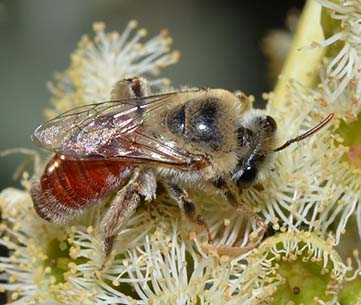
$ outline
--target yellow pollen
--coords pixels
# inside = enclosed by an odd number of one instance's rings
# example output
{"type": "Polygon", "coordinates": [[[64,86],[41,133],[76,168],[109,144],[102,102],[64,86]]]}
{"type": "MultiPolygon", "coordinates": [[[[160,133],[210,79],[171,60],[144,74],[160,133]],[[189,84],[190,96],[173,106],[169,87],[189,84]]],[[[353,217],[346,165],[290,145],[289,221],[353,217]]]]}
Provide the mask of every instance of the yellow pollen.
{"type": "Polygon", "coordinates": [[[279,224],[274,224],[273,227],[273,229],[277,231],[277,230],[281,229],[280,228],[279,224]]]}
{"type": "Polygon", "coordinates": [[[230,261],[230,257],[226,255],[222,255],[224,256],[221,256],[221,261],[224,263],[228,263],[230,261]]]}
{"type": "Polygon", "coordinates": [[[179,61],[180,55],[180,51],[176,50],[172,52],[172,61],[175,63],[179,61]]]}
{"type": "Polygon", "coordinates": [[[93,30],[96,32],[100,31],[104,31],[106,26],[105,27],[105,23],[103,22],[95,22],[93,25],[93,30]]]}
{"type": "Polygon", "coordinates": [[[90,225],[87,229],[87,233],[90,234],[94,232],[94,228],[91,226],[90,225]]]}
{"type": "Polygon", "coordinates": [[[13,274],[13,276],[12,274],[9,278],[9,283],[15,283],[17,280],[17,276],[13,274]]]}
{"type": "Polygon", "coordinates": [[[164,41],[165,46],[166,45],[169,45],[173,43],[173,39],[171,37],[167,37],[164,41]]]}
{"type": "Polygon", "coordinates": [[[163,85],[167,87],[170,85],[171,81],[169,79],[165,78],[162,80],[163,85]]]}
{"type": "Polygon", "coordinates": [[[131,20],[128,24],[129,27],[133,29],[137,27],[138,26],[138,22],[135,20],[131,20]]]}
{"type": "Polygon", "coordinates": [[[163,29],[160,31],[160,35],[164,36],[168,36],[169,35],[169,31],[167,29],[163,29]]]}
{"type": "Polygon", "coordinates": [[[147,35],[147,30],[143,28],[138,31],[139,36],[144,37],[147,35]]]}
{"type": "Polygon", "coordinates": [[[110,39],[114,41],[118,39],[119,37],[119,33],[117,32],[111,32],[110,35],[110,39]]]}
{"type": "Polygon", "coordinates": [[[18,299],[19,295],[17,292],[15,292],[11,294],[11,299],[14,300],[18,299]]]}

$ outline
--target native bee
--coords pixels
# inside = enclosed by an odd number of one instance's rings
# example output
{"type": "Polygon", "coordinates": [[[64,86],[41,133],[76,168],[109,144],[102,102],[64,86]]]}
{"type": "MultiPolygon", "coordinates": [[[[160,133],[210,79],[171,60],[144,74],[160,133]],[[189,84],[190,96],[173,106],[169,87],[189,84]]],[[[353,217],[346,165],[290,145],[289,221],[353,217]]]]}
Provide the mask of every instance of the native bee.
{"type": "Polygon", "coordinates": [[[100,228],[106,242],[106,254],[111,250],[114,237],[135,211],[141,200],[151,201],[156,198],[157,183],[161,183],[187,216],[193,221],[205,227],[211,240],[210,234],[205,220],[197,214],[195,206],[191,201],[185,188],[196,185],[204,181],[212,183],[225,197],[230,204],[237,208],[237,201],[229,186],[232,181],[241,189],[249,187],[256,182],[259,171],[273,152],[281,149],[312,134],[331,120],[332,114],[311,130],[275,149],[275,136],[277,125],[274,119],[259,110],[245,110],[238,95],[222,89],[191,89],[151,95],[145,79],[136,77],[119,81],[113,89],[110,101],[78,107],[62,114],[38,127],[34,132],[33,139],[36,144],[54,154],[46,166],[40,180],[34,183],[31,192],[35,209],[42,218],[54,223],[64,223],[68,219],[83,212],[87,208],[102,201],[111,194],[115,193],[108,209],[101,221],[100,228]]]}

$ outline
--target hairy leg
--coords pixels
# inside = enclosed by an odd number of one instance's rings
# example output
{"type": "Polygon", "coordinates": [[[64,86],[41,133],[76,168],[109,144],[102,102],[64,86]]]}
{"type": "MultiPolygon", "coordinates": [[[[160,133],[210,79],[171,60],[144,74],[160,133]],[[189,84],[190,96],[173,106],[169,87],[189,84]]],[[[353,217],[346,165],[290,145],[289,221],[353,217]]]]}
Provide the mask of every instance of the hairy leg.
{"type": "Polygon", "coordinates": [[[253,218],[259,226],[261,229],[261,236],[259,237],[259,241],[261,241],[268,227],[263,221],[261,217],[256,213],[246,206],[238,203],[238,202],[229,186],[223,179],[219,178],[218,180],[213,183],[213,184],[221,193],[230,204],[238,211],[242,214],[246,214],[253,218]]]}
{"type": "Polygon", "coordinates": [[[104,238],[104,246],[105,258],[108,258],[113,248],[113,244],[117,233],[124,227],[129,219],[134,213],[140,201],[139,191],[140,191],[139,177],[139,173],[137,171],[127,184],[116,193],[110,204],[110,206],[103,217],[100,224],[100,230],[101,234],[104,238]]]}
{"type": "Polygon", "coordinates": [[[208,237],[208,242],[211,243],[212,239],[210,231],[208,226],[205,220],[201,215],[197,214],[196,213],[196,208],[194,204],[190,201],[188,194],[185,190],[181,188],[177,185],[173,183],[165,183],[165,186],[168,191],[168,192],[173,199],[177,202],[181,210],[183,215],[187,216],[190,221],[197,224],[201,226],[207,231],[208,237]]]}

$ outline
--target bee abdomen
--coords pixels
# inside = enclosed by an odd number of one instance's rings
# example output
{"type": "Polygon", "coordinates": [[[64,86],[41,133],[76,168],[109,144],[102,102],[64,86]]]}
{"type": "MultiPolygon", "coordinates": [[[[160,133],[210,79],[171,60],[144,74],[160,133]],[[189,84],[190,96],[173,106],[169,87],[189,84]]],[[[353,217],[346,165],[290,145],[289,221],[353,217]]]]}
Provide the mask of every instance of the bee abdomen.
{"type": "Polygon", "coordinates": [[[40,179],[39,183],[33,185],[31,192],[35,209],[41,217],[51,222],[58,223],[62,223],[67,218],[81,213],[85,208],[109,195],[118,189],[129,175],[132,167],[119,161],[88,160],[84,161],[72,160],[63,160],[59,156],[55,155],[48,163],[40,179]]]}

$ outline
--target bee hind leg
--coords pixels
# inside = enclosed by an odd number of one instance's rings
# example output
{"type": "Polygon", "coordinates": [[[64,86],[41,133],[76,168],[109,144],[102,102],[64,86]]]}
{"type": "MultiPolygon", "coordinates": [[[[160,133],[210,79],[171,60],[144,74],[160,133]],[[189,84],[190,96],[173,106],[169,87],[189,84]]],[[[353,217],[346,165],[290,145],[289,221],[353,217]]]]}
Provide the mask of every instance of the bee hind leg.
{"type": "Polygon", "coordinates": [[[212,238],[210,230],[204,217],[196,213],[196,208],[194,204],[190,201],[188,193],[177,185],[173,183],[166,183],[165,186],[168,191],[170,195],[178,204],[182,212],[183,217],[186,216],[192,222],[203,227],[206,231],[208,236],[208,243],[212,243],[212,238]]]}
{"type": "Polygon", "coordinates": [[[105,262],[109,259],[117,233],[124,227],[129,219],[134,213],[139,204],[140,200],[139,192],[140,186],[137,181],[133,181],[129,183],[124,187],[118,191],[112,200],[109,208],[103,217],[100,224],[100,233],[104,238],[104,242],[103,246],[105,257],[105,262]]]}

